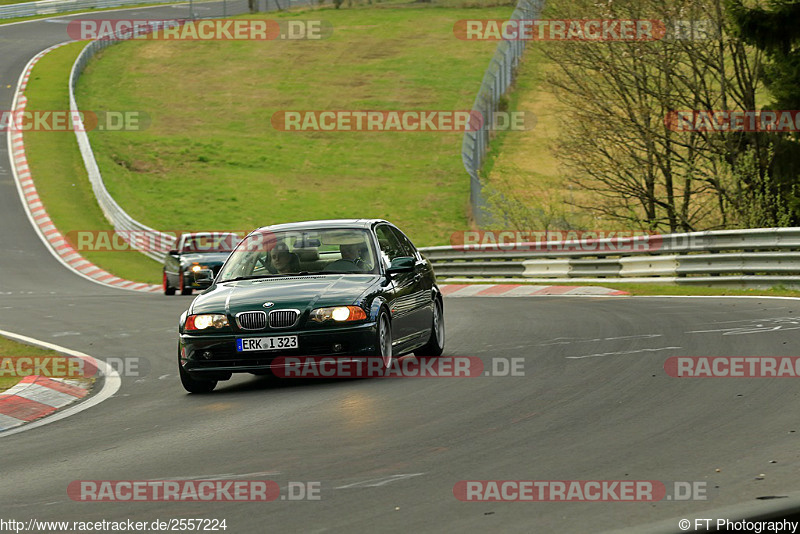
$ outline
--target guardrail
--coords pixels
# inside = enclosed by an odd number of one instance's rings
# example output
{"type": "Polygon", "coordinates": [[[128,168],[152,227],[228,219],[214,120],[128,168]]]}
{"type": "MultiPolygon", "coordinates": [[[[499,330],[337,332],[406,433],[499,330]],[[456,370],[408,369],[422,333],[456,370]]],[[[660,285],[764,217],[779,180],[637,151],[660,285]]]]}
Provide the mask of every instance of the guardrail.
{"type": "Polygon", "coordinates": [[[763,288],[779,285],[800,287],[800,228],[766,228],[762,229],[731,230],[584,240],[429,247],[420,249],[432,263],[437,275],[451,281],[501,277],[564,283],[572,282],[611,283],[617,282],[689,284],[763,288]]]}
{"type": "MultiPolygon", "coordinates": [[[[89,139],[80,117],[75,97],[75,90],[79,78],[88,63],[97,52],[121,41],[129,39],[129,35],[115,35],[90,42],[80,53],[72,67],[69,79],[69,92],[70,110],[75,126],[74,130],[91,186],[98,203],[106,218],[132,248],[137,248],[145,235],[148,243],[159,243],[164,245],[165,250],[154,250],[152,246],[139,251],[161,263],[169,249],[174,248],[176,241],[175,236],[160,232],[135,220],[126,213],[108,192],[93,153],[89,139]]],[[[138,27],[132,30],[139,34],[151,32],[166,24],[161,21],[156,21],[151,25],[138,27]]]]}
{"type": "Polygon", "coordinates": [[[160,4],[175,3],[175,0],[45,0],[40,1],[0,6],[0,19],[5,19],[55,14],[87,10],[113,8],[147,3],[160,4]]]}
{"type": "MultiPolygon", "coordinates": [[[[250,10],[249,0],[77,0],[42,0],[38,1],[0,6],[0,19],[8,19],[41,15],[54,15],[101,9],[108,9],[147,4],[157,4],[181,5],[186,8],[187,18],[193,19],[203,17],[223,17],[233,14],[246,12],[250,10]]],[[[305,3],[309,0],[252,0],[254,10],[259,11],[268,11],[276,8],[283,9],[287,7],[291,7],[297,3],[305,3]],[[289,6],[270,6],[278,2],[283,2],[289,6]]]]}
{"type": "MultiPolygon", "coordinates": [[[[70,110],[75,126],[75,134],[88,176],[99,205],[106,218],[129,245],[156,261],[163,262],[166,254],[177,243],[174,235],[161,232],[139,222],[129,216],[109,193],[103,180],[87,134],[83,128],[75,96],[75,90],[79,78],[88,63],[97,52],[119,42],[130,40],[132,36],[130,32],[134,32],[139,35],[155,31],[162,27],[191,22],[190,20],[153,21],[149,26],[142,25],[92,41],[83,49],[76,59],[71,70],[69,80],[69,92],[70,110]],[[140,243],[159,243],[159,249],[149,246],[142,250],[140,243]]],[[[288,0],[289,7],[304,6],[313,6],[313,0],[288,0]]],[[[247,3],[241,0],[224,1],[223,6],[235,3],[244,12],[247,3]]],[[[269,0],[264,0],[265,11],[277,10],[279,5],[269,6],[269,0]]],[[[208,11],[207,17],[219,16],[219,13],[208,11]]],[[[259,8],[262,0],[258,0],[259,8]]]]}
{"type": "MultiPolygon", "coordinates": [[[[473,217],[479,227],[489,223],[479,174],[490,140],[490,129],[494,121],[494,114],[498,109],[498,102],[508,89],[514,79],[516,68],[525,48],[526,40],[500,41],[484,75],[479,92],[471,111],[481,114],[483,121],[480,129],[465,132],[462,144],[462,160],[470,178],[470,203],[473,217]]],[[[538,19],[544,3],[544,0],[520,0],[510,18],[514,20],[525,20],[538,19]]]]}

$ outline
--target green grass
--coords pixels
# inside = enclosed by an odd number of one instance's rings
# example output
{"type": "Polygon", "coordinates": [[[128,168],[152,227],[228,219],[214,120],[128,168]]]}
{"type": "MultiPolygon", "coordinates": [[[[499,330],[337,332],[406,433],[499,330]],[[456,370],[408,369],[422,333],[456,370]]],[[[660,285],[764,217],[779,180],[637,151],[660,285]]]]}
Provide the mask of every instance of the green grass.
{"type": "Polygon", "coordinates": [[[563,129],[562,117],[565,109],[545,84],[546,75],[553,68],[542,52],[538,43],[532,42],[527,45],[524,57],[518,69],[516,81],[509,97],[510,109],[530,112],[537,118],[533,130],[505,132],[493,140],[482,173],[487,179],[488,190],[492,190],[523,203],[534,215],[536,230],[552,229],[551,223],[555,221],[555,227],[595,229],[599,226],[590,213],[571,204],[577,201],[592,204],[589,194],[569,186],[561,169],[561,164],[554,150],[554,146],[563,129]]]}
{"type": "MultiPolygon", "coordinates": [[[[113,230],[103,215],[96,201],[81,158],[74,132],[34,131],[23,134],[27,156],[35,184],[49,215],[59,230],[65,235],[73,231],[109,231],[113,230]]],[[[74,43],[55,50],[44,57],[34,68],[25,94],[29,98],[26,111],[41,110],[69,110],[67,82],[70,69],[75,58],[86,43],[74,43]]],[[[118,276],[140,282],[161,283],[161,269],[158,263],[137,252],[125,251],[106,252],[80,251],[85,258],[118,276]]]]}
{"type": "MultiPolygon", "coordinates": [[[[599,287],[600,286],[628,292],[632,295],[647,296],[666,296],[670,295],[681,296],[776,296],[800,298],[800,290],[792,290],[781,286],[777,286],[767,289],[745,289],[687,285],[665,284],[649,284],[617,282],[612,279],[597,283],[582,283],[579,278],[567,283],[562,283],[558,285],[599,287]]],[[[490,280],[486,279],[474,279],[469,283],[476,284],[514,284],[537,285],[549,285],[546,280],[533,281],[529,279],[521,278],[517,279],[490,280]]],[[[458,277],[443,276],[439,278],[439,284],[446,284],[448,278],[462,278],[458,277]]]]}
{"type": "Polygon", "coordinates": [[[800,298],[800,291],[788,289],[778,286],[768,289],[742,289],[700,286],[640,284],[614,283],[606,286],[628,292],[634,295],[669,295],[714,296],[780,296],[800,298]]]}
{"type": "MultiPolygon", "coordinates": [[[[49,357],[58,356],[57,352],[19,343],[0,336],[0,359],[7,357],[17,357],[21,356],[30,357],[49,357]]],[[[20,381],[22,377],[15,377],[0,375],[0,392],[12,387],[20,381]]]]}
{"type": "Polygon", "coordinates": [[[310,13],[257,16],[324,19],[334,26],[333,36],[321,41],[292,41],[130,42],[108,48],[87,70],[78,86],[78,102],[83,109],[144,110],[153,119],[149,128],[139,132],[91,132],[90,137],[110,192],[133,217],[159,230],[244,230],[284,221],[347,217],[381,217],[394,221],[421,246],[448,243],[450,234],[468,228],[468,179],[459,156],[463,136],[457,133],[279,132],[270,125],[271,115],[280,110],[378,109],[469,110],[497,42],[463,42],[453,36],[453,23],[462,18],[503,18],[512,12],[511,6],[467,9],[380,4],[377,8],[323,9],[310,13]]]}

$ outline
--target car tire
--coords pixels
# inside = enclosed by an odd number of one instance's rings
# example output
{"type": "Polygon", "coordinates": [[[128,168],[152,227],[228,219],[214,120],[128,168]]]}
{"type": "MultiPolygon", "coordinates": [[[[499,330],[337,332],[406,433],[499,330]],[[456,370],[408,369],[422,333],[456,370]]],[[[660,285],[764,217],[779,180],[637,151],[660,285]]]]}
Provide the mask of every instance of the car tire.
{"type": "Polygon", "coordinates": [[[433,315],[433,319],[431,335],[427,343],[413,352],[417,356],[425,356],[434,357],[441,356],[444,350],[445,338],[445,332],[443,306],[441,299],[437,298],[434,302],[433,315]]]}
{"type": "Polygon", "coordinates": [[[391,322],[389,317],[389,313],[385,309],[381,309],[376,325],[376,343],[374,355],[382,358],[384,367],[388,369],[391,365],[393,356],[392,351],[392,335],[391,322]]]}
{"type": "Polygon", "coordinates": [[[175,288],[170,287],[168,281],[168,277],[166,271],[164,271],[163,274],[162,284],[164,295],[171,296],[175,294],[175,288]]]}
{"type": "Polygon", "coordinates": [[[179,279],[179,285],[181,293],[182,296],[191,295],[193,291],[194,290],[190,287],[188,288],[184,286],[185,282],[183,273],[181,273],[179,279]]]}
{"type": "Polygon", "coordinates": [[[217,380],[197,380],[192,378],[189,374],[179,363],[179,373],[181,382],[184,388],[187,392],[199,394],[212,392],[217,384],[217,380]]]}

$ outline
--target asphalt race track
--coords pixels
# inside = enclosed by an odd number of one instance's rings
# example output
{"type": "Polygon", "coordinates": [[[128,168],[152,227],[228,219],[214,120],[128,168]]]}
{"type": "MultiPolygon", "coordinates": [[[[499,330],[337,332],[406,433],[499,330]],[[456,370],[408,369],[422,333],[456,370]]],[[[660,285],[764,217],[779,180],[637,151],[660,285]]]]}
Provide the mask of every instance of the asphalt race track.
{"type": "MultiPolygon", "coordinates": [[[[281,380],[245,375],[221,384],[212,395],[186,395],[178,380],[176,362],[176,322],[191,298],[136,293],[99,286],[65,270],[44,247],[25,216],[12,179],[4,142],[0,174],[0,328],[79,350],[100,358],[142,358],[149,369],[144,377],[125,376],[115,397],[69,418],[0,439],[0,518],[85,521],[190,518],[226,519],[228,532],[294,531],[593,532],[636,526],[797,491],[800,468],[800,395],[793,379],[678,379],[667,376],[662,365],[669,356],[796,356],[800,300],[757,298],[446,298],[447,356],[479,356],[490,369],[497,358],[524,358],[524,376],[349,380],[281,380]],[[710,501],[618,503],[464,503],[454,498],[453,487],[460,480],[611,480],[706,481],[710,501]],[[271,479],[285,492],[290,481],[320,482],[320,500],[249,503],[137,502],[81,503],[70,500],[66,487],[75,480],[152,480],[157,479],[271,479]]],[[[67,39],[65,24],[39,21],[0,28],[0,65],[3,109],[10,108],[12,90],[24,65],[37,51],[67,39]]],[[[129,18],[181,16],[179,7],[165,7],[91,16],[129,18]]]]}

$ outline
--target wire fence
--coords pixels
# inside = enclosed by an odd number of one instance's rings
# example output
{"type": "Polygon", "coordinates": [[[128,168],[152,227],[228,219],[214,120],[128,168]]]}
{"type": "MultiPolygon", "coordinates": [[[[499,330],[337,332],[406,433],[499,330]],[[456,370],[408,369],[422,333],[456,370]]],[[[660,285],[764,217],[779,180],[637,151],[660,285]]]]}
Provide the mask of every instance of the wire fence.
{"type": "MultiPolygon", "coordinates": [[[[498,109],[498,103],[513,82],[518,64],[525,49],[526,40],[500,41],[484,75],[480,89],[473,106],[472,111],[480,114],[483,118],[481,128],[465,132],[462,145],[462,160],[470,178],[470,204],[473,218],[479,227],[489,222],[490,216],[487,209],[479,173],[487,151],[491,136],[491,126],[494,122],[494,114],[498,109]]],[[[545,0],[520,0],[510,18],[514,20],[527,20],[538,19],[545,0]]]]}

